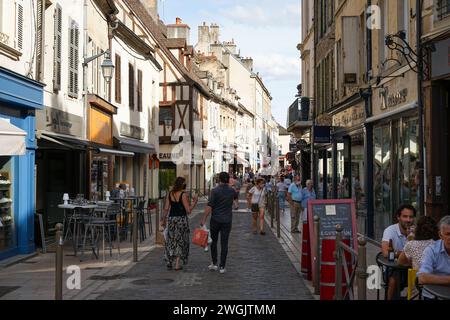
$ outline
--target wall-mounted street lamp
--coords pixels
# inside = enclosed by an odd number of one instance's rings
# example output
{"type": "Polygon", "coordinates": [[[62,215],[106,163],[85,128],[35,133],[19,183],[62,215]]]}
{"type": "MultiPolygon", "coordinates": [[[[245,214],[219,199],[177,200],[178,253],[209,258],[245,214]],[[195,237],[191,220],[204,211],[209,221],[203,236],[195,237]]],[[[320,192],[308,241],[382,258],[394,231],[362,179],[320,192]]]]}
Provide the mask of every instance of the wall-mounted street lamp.
{"type": "MultiPolygon", "coordinates": [[[[88,104],[87,100],[87,67],[89,63],[93,61],[102,56],[106,56],[101,65],[102,74],[105,81],[109,84],[113,76],[114,70],[114,66],[110,58],[110,50],[105,51],[90,57],[84,58],[82,63],[83,71],[83,91],[84,95],[83,100],[83,105],[84,109],[83,111],[85,120],[87,117],[88,104]]],[[[87,140],[87,125],[86,121],[83,121],[83,137],[87,140]]]]}

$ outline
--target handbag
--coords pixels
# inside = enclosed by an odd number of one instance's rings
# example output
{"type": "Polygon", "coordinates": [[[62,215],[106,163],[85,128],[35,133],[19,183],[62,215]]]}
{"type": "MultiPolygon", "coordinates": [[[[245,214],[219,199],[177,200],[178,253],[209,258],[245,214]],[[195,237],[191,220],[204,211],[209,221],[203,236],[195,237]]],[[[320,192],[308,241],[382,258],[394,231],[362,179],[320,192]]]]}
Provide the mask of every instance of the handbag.
{"type": "Polygon", "coordinates": [[[194,234],[192,239],[192,243],[199,246],[204,248],[207,247],[208,243],[208,238],[209,232],[204,230],[205,229],[197,228],[194,230],[194,234]]]}

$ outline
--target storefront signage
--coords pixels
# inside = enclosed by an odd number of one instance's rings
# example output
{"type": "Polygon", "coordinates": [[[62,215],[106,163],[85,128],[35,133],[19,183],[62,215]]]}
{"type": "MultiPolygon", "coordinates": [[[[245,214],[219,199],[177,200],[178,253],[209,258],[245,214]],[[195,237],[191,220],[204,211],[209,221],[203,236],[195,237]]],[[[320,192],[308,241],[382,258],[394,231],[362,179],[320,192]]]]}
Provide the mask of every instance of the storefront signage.
{"type": "Polygon", "coordinates": [[[330,143],[331,141],[330,130],[330,126],[315,126],[314,129],[314,142],[317,143],[330,143]]]}
{"type": "Polygon", "coordinates": [[[82,119],[81,117],[53,108],[47,107],[45,110],[45,126],[44,130],[62,134],[72,135],[76,136],[81,135],[82,119]]]}
{"type": "Polygon", "coordinates": [[[159,153],[159,159],[162,160],[170,160],[171,158],[171,153],[159,153]]]}
{"type": "Polygon", "coordinates": [[[380,90],[381,104],[381,110],[384,110],[406,102],[408,100],[406,100],[408,93],[408,89],[405,88],[395,92],[390,93],[389,88],[385,88],[380,90]]]}
{"type": "Polygon", "coordinates": [[[145,136],[145,130],[142,128],[132,125],[122,122],[120,124],[120,134],[124,136],[136,139],[143,140],[145,136]]]}
{"type": "Polygon", "coordinates": [[[365,113],[364,106],[356,106],[348,109],[337,114],[333,116],[333,126],[336,127],[353,127],[359,125],[363,123],[365,118],[365,113]]]}

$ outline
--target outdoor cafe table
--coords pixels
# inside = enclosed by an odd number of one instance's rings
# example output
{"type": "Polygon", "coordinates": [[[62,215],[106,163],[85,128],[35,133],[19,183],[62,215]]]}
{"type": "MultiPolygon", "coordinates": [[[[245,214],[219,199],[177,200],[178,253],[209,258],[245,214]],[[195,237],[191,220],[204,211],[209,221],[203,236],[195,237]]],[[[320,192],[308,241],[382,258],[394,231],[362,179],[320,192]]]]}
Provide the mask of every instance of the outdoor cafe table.
{"type": "MultiPolygon", "coordinates": [[[[85,204],[83,205],[79,204],[75,204],[71,203],[73,204],[62,204],[58,205],[58,208],[63,209],[64,209],[64,220],[63,224],[65,228],[66,221],[67,219],[66,210],[73,210],[75,215],[75,211],[77,210],[81,211],[82,210],[90,210],[94,209],[98,207],[98,205],[94,204],[85,204]]],[[[81,219],[77,218],[76,217],[74,224],[74,230],[72,233],[69,225],[64,239],[66,238],[69,232],[71,231],[75,257],[77,255],[78,243],[78,239],[77,224],[79,224],[80,223],[76,221],[81,219]]]]}
{"type": "MultiPolygon", "coordinates": [[[[384,266],[386,269],[386,273],[388,273],[388,270],[395,270],[407,272],[407,270],[411,267],[399,264],[397,259],[393,260],[395,261],[390,261],[386,258],[385,258],[381,253],[377,255],[376,260],[378,264],[384,266]]],[[[398,296],[400,296],[400,294],[399,290],[400,286],[396,286],[398,287],[396,288],[398,296]]],[[[387,292],[387,289],[384,291],[387,292]]],[[[386,294],[385,292],[385,296],[386,298],[386,294]]]]}
{"type": "Polygon", "coordinates": [[[430,293],[437,298],[443,300],[450,300],[450,286],[440,285],[424,285],[423,289],[430,293]]]}

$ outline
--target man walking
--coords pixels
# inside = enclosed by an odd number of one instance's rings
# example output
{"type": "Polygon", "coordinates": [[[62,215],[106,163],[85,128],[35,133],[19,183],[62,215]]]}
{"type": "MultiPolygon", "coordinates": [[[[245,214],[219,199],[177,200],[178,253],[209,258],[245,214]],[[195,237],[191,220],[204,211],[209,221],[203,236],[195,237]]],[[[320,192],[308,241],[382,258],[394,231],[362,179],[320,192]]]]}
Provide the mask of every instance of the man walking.
{"type": "Polygon", "coordinates": [[[300,233],[298,227],[300,219],[300,215],[302,210],[302,205],[301,203],[302,199],[302,195],[301,180],[299,175],[295,175],[293,183],[289,187],[287,197],[290,204],[291,216],[291,233],[300,233]]]}
{"type": "Polygon", "coordinates": [[[219,185],[211,191],[211,194],[203,217],[201,221],[201,226],[204,225],[209,214],[211,214],[210,225],[210,231],[212,240],[211,247],[212,264],[208,267],[210,271],[215,271],[219,269],[221,274],[225,273],[225,268],[228,249],[228,240],[232,225],[232,209],[235,191],[229,184],[230,177],[228,173],[224,172],[219,174],[219,185]],[[221,250],[220,263],[217,267],[218,257],[217,246],[219,234],[220,232],[221,250]]]}

